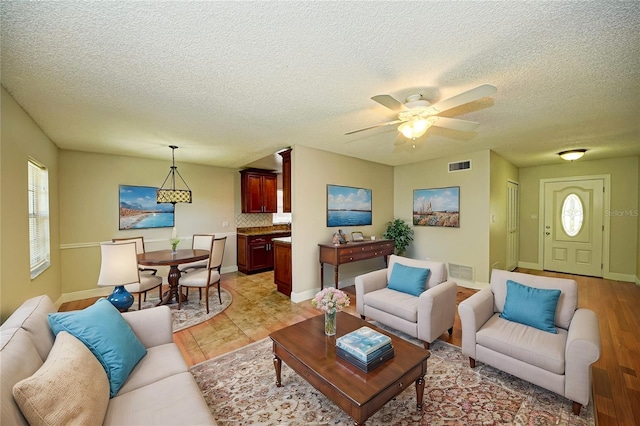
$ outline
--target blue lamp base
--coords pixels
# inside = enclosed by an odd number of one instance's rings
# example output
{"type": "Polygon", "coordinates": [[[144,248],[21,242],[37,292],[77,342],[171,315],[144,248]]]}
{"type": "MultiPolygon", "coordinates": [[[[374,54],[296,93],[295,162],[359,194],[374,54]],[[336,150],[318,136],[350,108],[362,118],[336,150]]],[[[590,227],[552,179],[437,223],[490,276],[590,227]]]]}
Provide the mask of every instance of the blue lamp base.
{"type": "Polygon", "coordinates": [[[132,305],[134,301],[134,296],[126,290],[125,286],[116,286],[113,292],[107,299],[110,302],[121,312],[126,312],[132,305]]]}

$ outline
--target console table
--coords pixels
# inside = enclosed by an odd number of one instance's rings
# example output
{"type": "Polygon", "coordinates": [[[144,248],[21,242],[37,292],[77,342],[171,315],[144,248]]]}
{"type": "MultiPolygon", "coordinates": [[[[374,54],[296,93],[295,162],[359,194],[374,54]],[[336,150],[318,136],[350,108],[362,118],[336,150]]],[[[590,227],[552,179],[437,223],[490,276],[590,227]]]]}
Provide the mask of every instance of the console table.
{"type": "Polygon", "coordinates": [[[379,257],[385,257],[385,265],[387,261],[387,256],[394,253],[394,241],[390,239],[384,239],[378,240],[351,242],[339,245],[329,244],[318,244],[319,248],[320,275],[321,281],[321,290],[323,287],[324,278],[323,265],[326,263],[334,266],[334,277],[335,287],[338,288],[338,283],[339,265],[379,257]]]}

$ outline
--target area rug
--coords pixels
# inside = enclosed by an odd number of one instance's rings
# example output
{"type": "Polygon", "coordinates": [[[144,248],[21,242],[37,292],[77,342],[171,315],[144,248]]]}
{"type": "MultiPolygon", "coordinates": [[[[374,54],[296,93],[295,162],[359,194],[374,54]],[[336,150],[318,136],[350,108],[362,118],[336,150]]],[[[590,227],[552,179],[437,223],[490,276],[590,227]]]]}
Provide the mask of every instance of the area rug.
{"type": "MultiPolygon", "coordinates": [[[[431,345],[431,356],[428,361],[428,373],[425,378],[424,402],[422,412],[417,411],[414,385],[393,399],[366,421],[366,425],[484,425],[503,424],[526,425],[594,425],[592,404],[582,409],[580,417],[571,414],[571,402],[565,398],[480,363],[473,369],[468,368],[468,360],[457,347],[438,340],[431,345]]],[[[282,373],[282,387],[276,388],[271,339],[266,338],[253,344],[194,366],[190,370],[198,384],[216,421],[221,425],[352,425],[354,421],[283,362],[282,373]]]]}
{"type": "MultiPolygon", "coordinates": [[[[209,293],[209,314],[206,313],[206,308],[203,290],[203,298],[200,302],[197,289],[191,289],[188,296],[187,303],[183,303],[179,311],[177,303],[172,303],[168,305],[171,310],[173,322],[173,333],[195,325],[210,319],[224,311],[232,303],[232,295],[222,287],[221,292],[222,305],[219,302],[217,288],[210,288],[209,293]]],[[[147,292],[147,300],[142,302],[142,309],[154,307],[159,301],[157,289],[147,292]]],[[[131,310],[137,310],[137,297],[130,309],[131,310]]]]}

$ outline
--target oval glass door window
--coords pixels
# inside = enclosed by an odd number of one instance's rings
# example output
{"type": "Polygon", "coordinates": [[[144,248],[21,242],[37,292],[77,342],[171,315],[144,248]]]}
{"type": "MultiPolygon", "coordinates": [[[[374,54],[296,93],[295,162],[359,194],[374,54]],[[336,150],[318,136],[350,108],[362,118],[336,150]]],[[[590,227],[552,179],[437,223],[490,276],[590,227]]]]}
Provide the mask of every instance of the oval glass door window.
{"type": "Polygon", "coordinates": [[[577,235],[582,228],[583,220],[583,206],[581,201],[577,195],[572,193],[566,197],[563,203],[561,215],[563,229],[567,235],[572,237],[577,235]]]}

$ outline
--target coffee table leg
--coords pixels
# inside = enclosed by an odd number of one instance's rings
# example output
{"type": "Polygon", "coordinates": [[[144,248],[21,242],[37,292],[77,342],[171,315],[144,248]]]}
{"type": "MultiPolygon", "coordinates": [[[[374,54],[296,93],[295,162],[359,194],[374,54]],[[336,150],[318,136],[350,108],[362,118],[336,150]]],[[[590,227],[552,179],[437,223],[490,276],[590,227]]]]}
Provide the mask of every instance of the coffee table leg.
{"type": "Polygon", "coordinates": [[[416,388],[417,403],[417,407],[418,411],[421,411],[422,409],[423,400],[423,396],[425,384],[423,377],[424,376],[420,376],[415,382],[416,388]]]}
{"type": "Polygon", "coordinates": [[[281,367],[282,363],[281,359],[274,354],[274,360],[273,358],[274,365],[276,372],[276,385],[277,387],[281,387],[281,367]]]}

